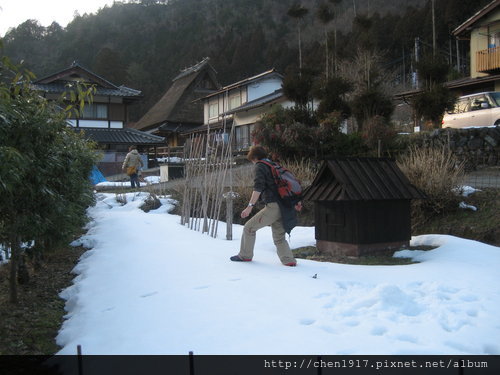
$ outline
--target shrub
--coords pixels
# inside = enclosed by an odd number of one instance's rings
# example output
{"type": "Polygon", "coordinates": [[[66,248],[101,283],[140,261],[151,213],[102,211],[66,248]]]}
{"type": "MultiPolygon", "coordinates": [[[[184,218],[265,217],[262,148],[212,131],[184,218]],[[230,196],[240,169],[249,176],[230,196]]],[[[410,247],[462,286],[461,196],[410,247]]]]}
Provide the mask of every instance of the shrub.
{"type": "Polygon", "coordinates": [[[319,160],[335,157],[361,154],[366,151],[362,141],[358,134],[346,135],[340,131],[342,116],[341,112],[333,112],[324,116],[320,123],[312,126],[296,120],[296,109],[284,109],[280,107],[262,118],[261,122],[256,128],[253,134],[255,141],[265,147],[271,152],[286,160],[314,159],[319,160]]]}
{"type": "Polygon", "coordinates": [[[410,147],[409,152],[398,159],[398,165],[413,185],[425,192],[428,197],[428,200],[416,200],[412,202],[413,206],[413,210],[412,215],[415,227],[421,224],[431,217],[448,211],[457,209],[459,201],[456,191],[460,186],[462,182],[464,174],[464,164],[457,159],[448,148],[443,146],[439,148],[424,148],[410,147]]]}
{"type": "Polygon", "coordinates": [[[393,145],[396,135],[394,128],[390,125],[386,119],[381,116],[375,116],[365,122],[365,125],[362,132],[362,136],[367,147],[373,151],[377,151],[380,141],[380,146],[382,150],[387,149],[391,149],[393,145]]]}
{"type": "Polygon", "coordinates": [[[15,303],[17,296],[16,273],[22,251],[21,244],[33,240],[38,251],[48,250],[58,243],[65,242],[86,223],[86,208],[93,203],[94,197],[89,177],[97,157],[92,144],[67,127],[65,113],[30,89],[31,74],[21,72],[4,55],[0,61],[0,76],[6,79],[0,81],[0,171],[0,237],[11,253],[10,300],[15,303]]]}

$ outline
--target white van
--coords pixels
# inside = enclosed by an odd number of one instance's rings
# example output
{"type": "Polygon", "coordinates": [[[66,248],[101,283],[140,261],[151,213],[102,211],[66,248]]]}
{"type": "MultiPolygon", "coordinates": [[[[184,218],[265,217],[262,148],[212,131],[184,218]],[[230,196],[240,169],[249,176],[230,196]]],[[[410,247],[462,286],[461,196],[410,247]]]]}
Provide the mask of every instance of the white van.
{"type": "Polygon", "coordinates": [[[442,128],[456,128],[494,126],[500,125],[500,92],[484,92],[475,94],[459,97],[453,111],[444,114],[442,124],[442,128]]]}

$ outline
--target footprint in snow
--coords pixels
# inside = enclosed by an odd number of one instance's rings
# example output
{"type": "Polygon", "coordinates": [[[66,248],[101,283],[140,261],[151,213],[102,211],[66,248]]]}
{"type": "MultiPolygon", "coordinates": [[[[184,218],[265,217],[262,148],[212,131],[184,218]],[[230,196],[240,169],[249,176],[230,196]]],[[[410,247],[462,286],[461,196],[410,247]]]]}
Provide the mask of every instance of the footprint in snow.
{"type": "Polygon", "coordinates": [[[382,326],[376,326],[374,327],[373,327],[370,333],[375,336],[380,336],[384,335],[388,331],[386,327],[382,326]]]}
{"type": "Polygon", "coordinates": [[[477,317],[478,315],[478,311],[474,309],[470,309],[466,311],[466,314],[471,317],[477,317]]]}
{"type": "Polygon", "coordinates": [[[147,293],[140,296],[142,298],[144,298],[152,296],[158,294],[158,292],[156,291],[148,293],[147,293]]]}
{"type": "Polygon", "coordinates": [[[395,337],[400,341],[414,343],[418,343],[418,339],[415,337],[411,335],[407,334],[402,334],[395,337]]]}
{"type": "Polygon", "coordinates": [[[462,296],[460,299],[465,302],[473,302],[478,301],[478,300],[477,296],[473,295],[464,295],[466,296],[462,296]]]}
{"type": "Polygon", "coordinates": [[[204,286],[199,286],[192,289],[196,290],[201,290],[206,289],[210,287],[209,285],[202,285],[204,286]]]}
{"type": "Polygon", "coordinates": [[[305,325],[308,326],[314,324],[316,320],[312,319],[304,318],[305,319],[301,319],[300,322],[301,325],[305,325]]]}
{"type": "Polygon", "coordinates": [[[351,327],[355,327],[359,325],[360,323],[359,321],[355,320],[350,320],[352,321],[348,321],[344,324],[351,327]]]}
{"type": "Polygon", "coordinates": [[[320,328],[324,331],[330,334],[334,334],[338,332],[337,330],[332,327],[328,326],[321,326],[320,328]]]}
{"type": "Polygon", "coordinates": [[[315,296],[313,297],[317,299],[318,299],[330,296],[331,294],[332,293],[328,293],[324,292],[319,294],[315,296]]]}

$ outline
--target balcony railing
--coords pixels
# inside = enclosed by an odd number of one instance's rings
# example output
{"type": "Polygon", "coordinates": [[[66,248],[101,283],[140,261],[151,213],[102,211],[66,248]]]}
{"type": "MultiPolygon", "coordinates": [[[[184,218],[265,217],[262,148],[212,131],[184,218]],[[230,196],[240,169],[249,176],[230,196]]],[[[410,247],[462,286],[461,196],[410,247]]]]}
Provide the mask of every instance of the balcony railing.
{"type": "Polygon", "coordinates": [[[481,50],[476,52],[476,63],[477,71],[483,73],[490,72],[495,70],[500,69],[500,47],[493,48],[489,48],[485,50],[481,50]]]}

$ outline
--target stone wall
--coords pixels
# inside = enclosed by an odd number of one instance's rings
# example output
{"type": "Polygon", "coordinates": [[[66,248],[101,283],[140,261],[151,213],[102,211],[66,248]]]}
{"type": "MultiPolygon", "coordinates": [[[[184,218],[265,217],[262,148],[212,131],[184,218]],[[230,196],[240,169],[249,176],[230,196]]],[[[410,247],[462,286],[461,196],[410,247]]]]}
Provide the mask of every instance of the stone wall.
{"type": "Polygon", "coordinates": [[[439,129],[426,133],[422,133],[417,136],[417,143],[432,146],[444,145],[448,146],[453,153],[457,155],[459,159],[465,161],[467,170],[475,170],[482,167],[489,166],[500,166],[500,126],[496,127],[471,128],[463,129],[454,129],[450,128],[444,129],[439,129]]]}

